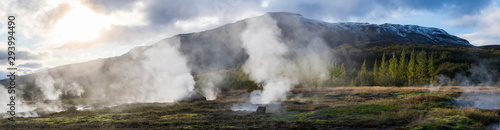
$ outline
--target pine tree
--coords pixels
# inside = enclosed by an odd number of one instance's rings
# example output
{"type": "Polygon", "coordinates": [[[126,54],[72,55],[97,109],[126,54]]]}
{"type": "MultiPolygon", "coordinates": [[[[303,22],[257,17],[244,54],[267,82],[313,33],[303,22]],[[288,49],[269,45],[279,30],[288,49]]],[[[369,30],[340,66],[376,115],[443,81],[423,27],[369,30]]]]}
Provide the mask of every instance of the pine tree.
{"type": "Polygon", "coordinates": [[[353,70],[348,73],[346,77],[347,81],[351,80],[351,82],[350,86],[357,86],[359,85],[359,81],[356,81],[356,77],[358,77],[358,72],[355,67],[353,70]]]}
{"type": "Polygon", "coordinates": [[[375,59],[373,69],[372,75],[373,74],[375,78],[377,74],[378,75],[377,69],[378,71],[377,63],[377,59],[375,59]]]}
{"type": "Polygon", "coordinates": [[[346,73],[347,75],[345,68],[344,63],[342,63],[340,69],[340,79],[343,85],[346,85],[346,73]]]}
{"type": "Polygon", "coordinates": [[[387,71],[387,66],[385,60],[385,53],[383,53],[381,64],[379,68],[379,73],[380,77],[384,77],[382,76],[386,75],[387,71]]]}
{"type": "Polygon", "coordinates": [[[409,84],[413,84],[415,76],[415,55],[414,51],[412,51],[410,57],[410,59],[408,65],[408,74],[407,72],[408,82],[409,84]]]}
{"type": "MultiPolygon", "coordinates": [[[[500,76],[497,80],[497,86],[499,86],[500,88],[500,76]]],[[[499,73],[499,75],[500,75],[500,74],[499,73]]]]}
{"type": "Polygon", "coordinates": [[[386,61],[385,52],[382,57],[382,59],[381,63],[379,67],[378,78],[374,80],[379,83],[377,84],[380,85],[384,86],[389,85],[390,81],[391,80],[387,78],[391,77],[389,75],[388,65],[388,61],[386,61]]]}
{"type": "Polygon", "coordinates": [[[366,68],[366,60],[364,60],[363,65],[362,63],[361,69],[358,76],[360,80],[361,84],[361,86],[365,86],[368,85],[368,76],[366,68]]]}
{"type": "Polygon", "coordinates": [[[331,77],[332,85],[335,86],[338,82],[339,75],[338,73],[337,64],[334,64],[331,69],[331,77]]]}
{"type": "Polygon", "coordinates": [[[392,78],[396,78],[397,72],[397,59],[395,53],[396,52],[393,52],[392,57],[389,61],[389,71],[392,77],[392,78]]]}
{"type": "Polygon", "coordinates": [[[403,49],[401,55],[399,62],[398,71],[399,75],[404,78],[406,78],[407,65],[406,64],[405,49],[403,49]]]}
{"type": "Polygon", "coordinates": [[[418,80],[418,81],[421,85],[427,78],[427,58],[426,53],[423,49],[417,56],[416,58],[417,64],[417,69],[416,67],[417,74],[416,72],[418,80]]]}
{"type": "MultiPolygon", "coordinates": [[[[378,75],[377,68],[378,70],[377,65],[377,59],[375,59],[374,66],[373,65],[372,79],[375,80],[378,78],[378,75]]],[[[373,84],[374,83],[373,85],[376,85],[376,83],[374,80],[373,84]]]]}
{"type": "Polygon", "coordinates": [[[432,52],[428,59],[428,75],[430,79],[430,82],[433,83],[435,82],[435,77],[436,75],[434,63],[434,52],[432,52]]]}

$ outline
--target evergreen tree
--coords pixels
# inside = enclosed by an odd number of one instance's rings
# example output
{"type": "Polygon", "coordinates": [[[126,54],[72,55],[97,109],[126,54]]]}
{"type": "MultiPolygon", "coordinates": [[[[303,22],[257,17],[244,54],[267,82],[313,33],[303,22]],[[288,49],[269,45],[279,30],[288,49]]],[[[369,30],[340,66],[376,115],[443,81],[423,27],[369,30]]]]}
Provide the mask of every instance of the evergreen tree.
{"type": "Polygon", "coordinates": [[[430,82],[433,83],[435,82],[436,71],[434,63],[434,52],[432,52],[428,59],[428,75],[430,79],[430,82]]]}
{"type": "Polygon", "coordinates": [[[416,76],[415,73],[415,55],[414,50],[413,50],[410,55],[410,59],[408,65],[408,70],[407,74],[408,82],[409,84],[413,84],[415,76],[416,76]]]}
{"type": "Polygon", "coordinates": [[[346,76],[347,74],[345,68],[344,63],[342,63],[340,69],[340,80],[342,84],[342,85],[346,85],[346,76]]]}
{"type": "Polygon", "coordinates": [[[366,60],[364,60],[363,65],[362,63],[361,69],[358,76],[360,80],[361,86],[365,86],[368,85],[369,80],[368,79],[368,73],[366,69],[366,60]]]}
{"type": "Polygon", "coordinates": [[[334,87],[337,83],[338,85],[338,79],[339,77],[337,64],[334,64],[331,69],[331,78],[332,84],[334,87]]]}
{"type": "Polygon", "coordinates": [[[361,68],[361,72],[365,72],[366,74],[366,60],[364,60],[362,65],[361,68]]]}
{"type": "MultiPolygon", "coordinates": [[[[351,83],[350,86],[357,86],[361,83],[359,83],[359,79],[356,79],[357,76],[358,78],[358,72],[356,68],[355,68],[349,72],[346,77],[347,80],[346,81],[349,81],[350,79],[351,83]]],[[[347,82],[346,83],[347,86],[347,82]]]]}
{"type": "Polygon", "coordinates": [[[387,63],[385,61],[385,53],[383,53],[381,64],[379,68],[379,76],[382,77],[387,74],[387,63]]]}
{"type": "MultiPolygon", "coordinates": [[[[497,86],[499,86],[500,88],[500,76],[497,80],[497,86]]],[[[500,75],[500,74],[499,73],[499,75],[500,75]]]]}
{"type": "Polygon", "coordinates": [[[416,72],[418,80],[418,81],[421,85],[427,78],[427,58],[426,53],[423,49],[417,56],[416,58],[417,64],[416,71],[418,72],[416,72]]]}
{"type": "Polygon", "coordinates": [[[386,62],[385,52],[382,57],[382,59],[381,63],[379,67],[378,77],[379,78],[375,79],[379,86],[380,85],[385,86],[390,85],[390,74],[388,68],[388,64],[389,64],[387,60],[386,62]]]}
{"type": "Polygon", "coordinates": [[[396,52],[393,52],[392,57],[389,61],[389,71],[392,77],[392,78],[396,78],[397,72],[397,59],[395,53],[396,52]]]}
{"type": "Polygon", "coordinates": [[[398,71],[399,75],[403,78],[406,78],[407,65],[406,64],[405,49],[403,49],[401,55],[399,62],[398,71]]]}
{"type": "MultiPolygon", "coordinates": [[[[377,65],[377,60],[376,58],[374,63],[372,75],[372,80],[376,80],[378,77],[378,75],[377,68],[378,70],[377,65]]],[[[372,82],[375,83],[372,85],[377,85],[376,82],[372,82]]]]}

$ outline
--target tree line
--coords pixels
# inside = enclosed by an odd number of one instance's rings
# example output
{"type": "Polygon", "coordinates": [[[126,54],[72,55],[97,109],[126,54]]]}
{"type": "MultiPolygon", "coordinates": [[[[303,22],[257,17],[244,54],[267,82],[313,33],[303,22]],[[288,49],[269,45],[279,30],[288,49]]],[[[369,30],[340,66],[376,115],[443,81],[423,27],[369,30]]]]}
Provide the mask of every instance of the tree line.
{"type": "Polygon", "coordinates": [[[422,85],[436,82],[436,65],[434,61],[435,57],[434,52],[428,53],[423,50],[417,53],[414,51],[411,52],[408,58],[404,49],[398,57],[394,51],[390,58],[386,58],[386,53],[383,53],[382,58],[379,63],[378,59],[375,59],[373,67],[370,72],[366,64],[366,60],[363,61],[359,71],[355,68],[349,72],[345,68],[344,63],[336,64],[332,65],[331,69],[330,69],[332,86],[401,86],[422,85]]]}
{"type": "MultiPolygon", "coordinates": [[[[500,65],[500,50],[444,45],[397,44],[385,43],[371,43],[364,45],[359,45],[355,44],[333,49],[324,55],[325,64],[331,63],[328,68],[329,74],[326,79],[311,77],[300,82],[297,87],[326,87],[349,86],[411,86],[426,85],[438,82],[438,75],[442,75],[450,78],[452,82],[457,83],[454,78],[456,74],[465,72],[465,76],[472,66],[485,65],[489,72],[499,75],[500,65]],[[331,61],[337,61],[332,63],[331,61]]],[[[200,74],[195,76],[196,84],[196,88],[202,88],[208,84],[212,84],[218,87],[221,91],[234,90],[245,90],[252,91],[258,89],[262,89],[262,84],[253,82],[249,78],[248,74],[243,72],[241,66],[236,68],[212,73],[200,74]]],[[[500,86],[500,79],[497,75],[495,82],[500,86]]]]}

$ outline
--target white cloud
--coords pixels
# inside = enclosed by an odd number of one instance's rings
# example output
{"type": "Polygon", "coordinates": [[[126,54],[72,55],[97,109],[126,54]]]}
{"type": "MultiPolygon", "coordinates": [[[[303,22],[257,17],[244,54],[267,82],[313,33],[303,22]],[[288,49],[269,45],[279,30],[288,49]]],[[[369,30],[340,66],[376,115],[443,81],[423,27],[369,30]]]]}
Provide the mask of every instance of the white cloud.
{"type": "Polygon", "coordinates": [[[125,11],[121,10],[115,11],[107,16],[108,18],[109,16],[109,20],[113,25],[130,26],[141,26],[149,24],[149,21],[146,20],[146,15],[144,11],[145,5],[146,4],[142,1],[139,1],[134,4],[132,9],[125,11]]]}
{"type": "Polygon", "coordinates": [[[207,16],[205,17],[198,17],[193,19],[185,20],[180,20],[175,22],[174,25],[174,26],[186,31],[196,30],[205,29],[208,27],[215,25],[219,25],[220,23],[220,18],[216,16],[207,16]]]}
{"type": "Polygon", "coordinates": [[[478,22],[476,27],[474,30],[474,32],[470,33],[458,34],[458,36],[462,37],[468,40],[472,44],[477,45],[475,46],[490,45],[495,44],[500,45],[500,14],[500,7],[494,5],[497,5],[495,4],[494,4],[489,7],[481,11],[481,12],[477,17],[478,22]]]}
{"type": "Polygon", "coordinates": [[[449,25],[459,27],[472,27],[477,26],[478,18],[479,20],[478,15],[464,15],[464,16],[457,18],[452,18],[444,21],[443,23],[449,25]]]}
{"type": "Polygon", "coordinates": [[[458,36],[466,39],[472,44],[478,46],[490,45],[497,44],[497,45],[500,44],[500,35],[496,34],[493,34],[481,32],[476,32],[478,33],[459,34],[458,35],[458,36]]]}
{"type": "Polygon", "coordinates": [[[265,8],[269,6],[269,3],[267,1],[263,1],[262,3],[261,1],[261,6],[265,8]]]}

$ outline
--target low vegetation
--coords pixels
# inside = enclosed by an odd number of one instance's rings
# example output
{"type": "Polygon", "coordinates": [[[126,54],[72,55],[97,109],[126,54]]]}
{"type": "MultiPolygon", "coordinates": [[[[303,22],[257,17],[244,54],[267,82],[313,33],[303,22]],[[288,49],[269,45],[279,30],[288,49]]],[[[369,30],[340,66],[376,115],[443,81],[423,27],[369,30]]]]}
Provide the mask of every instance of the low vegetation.
{"type": "MultiPolygon", "coordinates": [[[[282,103],[285,107],[272,113],[258,114],[251,112],[231,111],[231,105],[243,102],[242,98],[249,95],[244,91],[227,91],[222,93],[216,101],[184,101],[176,103],[153,103],[131,104],[112,107],[95,110],[87,110],[79,111],[74,108],[66,111],[44,115],[39,117],[19,118],[14,124],[5,119],[0,121],[0,128],[62,128],[66,129],[73,128],[102,128],[111,129],[134,128],[153,128],[158,129],[169,128],[182,129],[221,128],[225,129],[268,128],[327,128],[350,129],[362,129],[367,128],[372,129],[485,129],[490,125],[500,122],[499,111],[483,110],[475,108],[457,106],[454,100],[463,92],[457,87],[443,88],[435,92],[429,92],[427,88],[417,87],[336,87],[332,88],[318,88],[312,89],[300,88],[294,89],[288,99],[282,103]]],[[[485,88],[498,90],[500,88],[489,87],[485,88]]]]}

